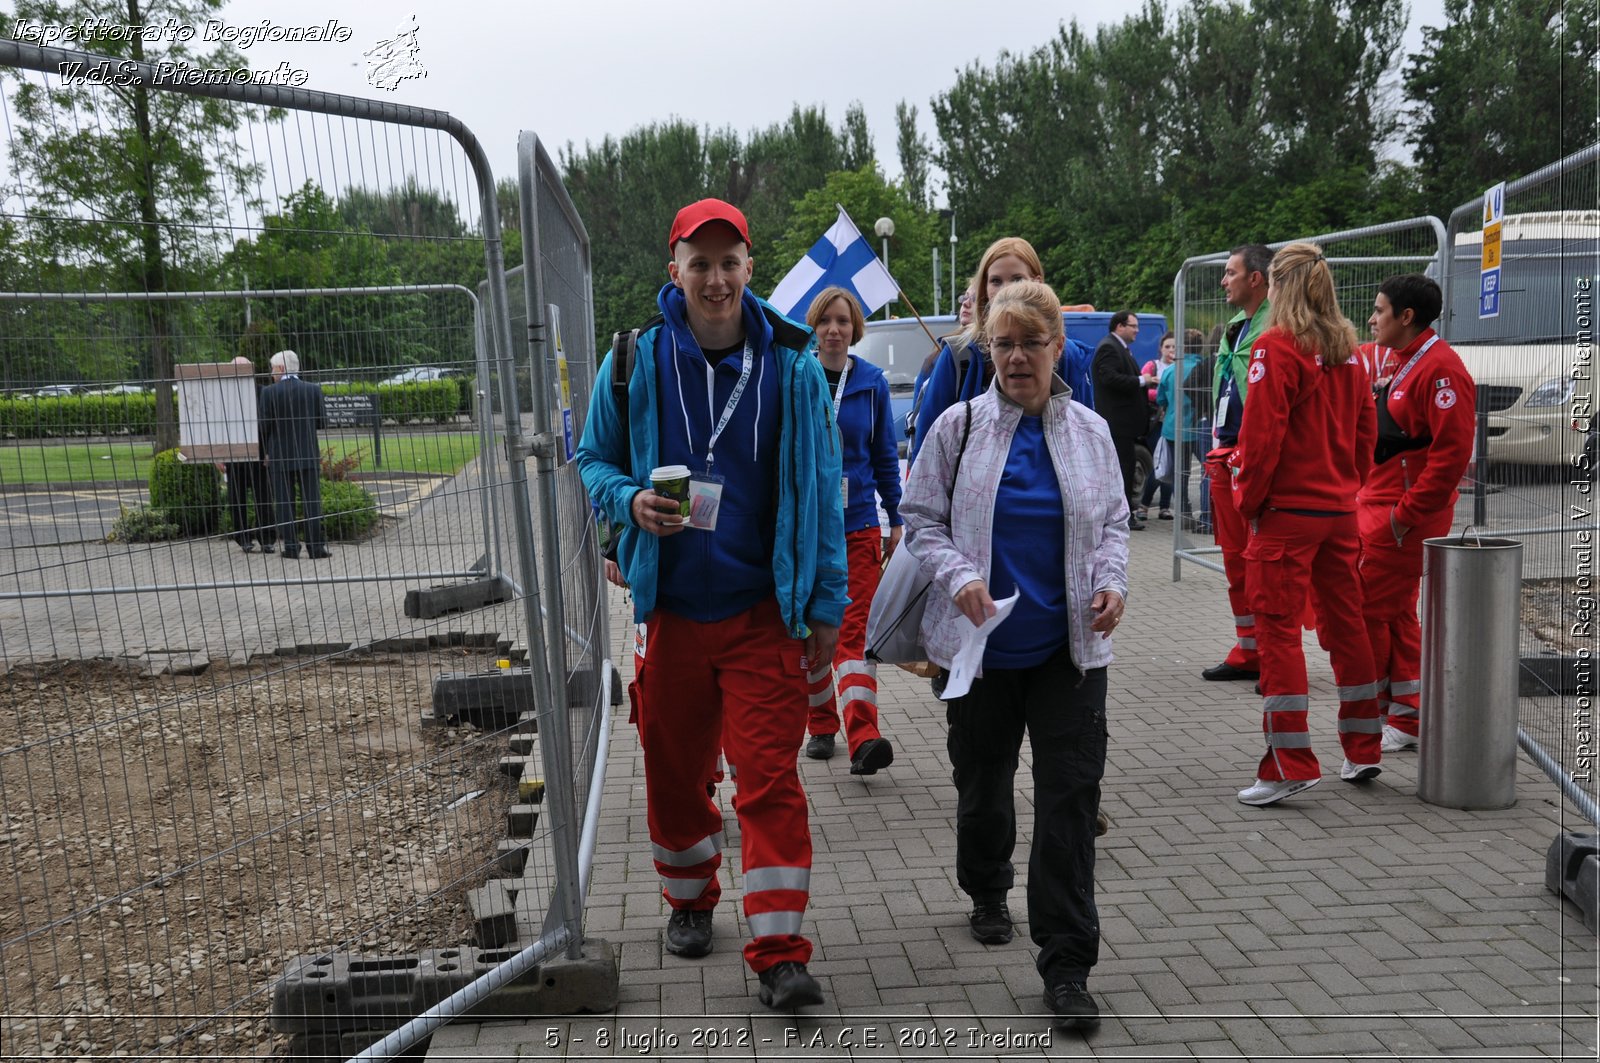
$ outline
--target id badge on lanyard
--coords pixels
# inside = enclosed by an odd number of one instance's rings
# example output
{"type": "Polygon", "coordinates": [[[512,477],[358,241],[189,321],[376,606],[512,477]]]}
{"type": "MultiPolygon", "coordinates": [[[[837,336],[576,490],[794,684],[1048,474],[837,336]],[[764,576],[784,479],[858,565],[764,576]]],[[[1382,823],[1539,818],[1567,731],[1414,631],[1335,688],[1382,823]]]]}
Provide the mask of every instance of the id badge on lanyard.
{"type": "MultiPolygon", "coordinates": [[[[690,512],[687,525],[692,529],[712,531],[716,528],[725,481],[714,469],[714,449],[737,407],[748,384],[754,365],[754,353],[747,339],[744,348],[740,376],[707,443],[704,472],[691,474],[689,488],[690,512]]],[[[714,389],[714,369],[707,365],[708,407],[712,406],[714,389]]],[[[682,383],[679,379],[680,401],[682,396],[682,383]]]]}
{"type": "MultiPolygon", "coordinates": [[[[835,425],[839,425],[839,412],[850,369],[850,363],[847,358],[833,397],[833,412],[835,425]]],[[[849,481],[847,476],[841,476],[840,486],[841,494],[841,506],[846,510],[849,506],[849,481]]]]}

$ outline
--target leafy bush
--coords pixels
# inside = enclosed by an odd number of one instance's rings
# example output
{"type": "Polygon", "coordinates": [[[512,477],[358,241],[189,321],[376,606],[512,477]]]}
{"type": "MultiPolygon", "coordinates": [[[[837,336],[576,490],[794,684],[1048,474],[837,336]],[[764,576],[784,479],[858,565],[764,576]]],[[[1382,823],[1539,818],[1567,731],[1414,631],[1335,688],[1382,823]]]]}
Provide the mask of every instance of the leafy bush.
{"type": "Polygon", "coordinates": [[[181,530],[178,525],[170,520],[165,511],[142,504],[131,508],[123,505],[118,517],[114,520],[107,538],[111,542],[139,543],[170,540],[179,537],[181,530]]]}
{"type": "Polygon", "coordinates": [[[320,476],[323,481],[347,481],[359,467],[364,457],[362,449],[357,447],[342,457],[335,457],[332,450],[323,451],[320,460],[320,476]]]}
{"type": "MultiPolygon", "coordinates": [[[[331,541],[359,539],[369,533],[377,521],[376,499],[368,492],[353,482],[324,479],[321,484],[324,536],[331,541]]],[[[302,511],[297,499],[297,516],[302,511]]]]}
{"type": "Polygon", "coordinates": [[[150,506],[164,511],[185,535],[210,535],[216,532],[220,521],[222,496],[219,473],[210,462],[188,463],[180,461],[176,448],[158,453],[152,460],[149,482],[150,506]]]}

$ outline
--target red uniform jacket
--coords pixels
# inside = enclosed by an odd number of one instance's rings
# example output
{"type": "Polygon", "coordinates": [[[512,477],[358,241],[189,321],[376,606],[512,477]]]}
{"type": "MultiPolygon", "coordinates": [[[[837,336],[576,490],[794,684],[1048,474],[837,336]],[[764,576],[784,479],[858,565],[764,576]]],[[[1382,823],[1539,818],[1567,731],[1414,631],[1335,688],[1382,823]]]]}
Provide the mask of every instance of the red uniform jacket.
{"type": "Polygon", "coordinates": [[[1376,418],[1370,383],[1360,359],[1353,357],[1340,366],[1324,365],[1320,356],[1304,349],[1279,328],[1270,328],[1255,342],[1250,353],[1248,376],[1250,400],[1245,404],[1239,448],[1234,459],[1233,499],[1242,515],[1253,520],[1267,507],[1349,513],[1356,511],[1357,493],[1372,463],[1376,436],[1376,418]]]}
{"type": "Polygon", "coordinates": [[[1397,523],[1409,526],[1453,506],[1458,494],[1457,487],[1471,458],[1475,432],[1475,385],[1457,353],[1440,338],[1402,378],[1396,377],[1416,353],[1436,335],[1428,328],[1404,349],[1388,355],[1381,375],[1394,378],[1388,396],[1388,411],[1398,425],[1413,439],[1432,437],[1427,447],[1402,452],[1375,466],[1359,497],[1362,504],[1395,505],[1397,523]]]}

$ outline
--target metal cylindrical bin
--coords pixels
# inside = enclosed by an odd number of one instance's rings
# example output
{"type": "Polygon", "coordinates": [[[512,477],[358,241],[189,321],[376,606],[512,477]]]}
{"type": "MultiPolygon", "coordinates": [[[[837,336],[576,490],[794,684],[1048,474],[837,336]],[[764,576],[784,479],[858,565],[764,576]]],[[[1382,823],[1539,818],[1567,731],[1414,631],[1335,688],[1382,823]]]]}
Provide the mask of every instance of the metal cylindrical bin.
{"type": "Polygon", "coordinates": [[[1433,537],[1424,541],[1420,725],[1417,795],[1427,803],[1467,810],[1504,809],[1515,803],[1522,542],[1503,538],[1433,537]]]}

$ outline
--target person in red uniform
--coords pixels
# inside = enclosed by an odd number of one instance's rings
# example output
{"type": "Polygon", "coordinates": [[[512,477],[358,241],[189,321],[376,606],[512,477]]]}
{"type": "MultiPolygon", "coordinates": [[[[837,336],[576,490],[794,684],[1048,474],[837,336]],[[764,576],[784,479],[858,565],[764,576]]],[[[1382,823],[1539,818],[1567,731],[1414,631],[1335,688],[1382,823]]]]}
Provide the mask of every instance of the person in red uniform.
{"type": "Polygon", "coordinates": [[[1227,302],[1237,310],[1222,333],[1216,359],[1213,389],[1214,408],[1212,448],[1204,458],[1210,487],[1215,540],[1222,553],[1236,638],[1224,660],[1200,672],[1207,681],[1255,680],[1260,677],[1255,620],[1248,605],[1247,568],[1243,558],[1250,530],[1232,505],[1228,462],[1239,442],[1245,399],[1252,382],[1248,378],[1250,355],[1271,314],[1268,298],[1268,272],[1274,253],[1262,244],[1243,244],[1231,250],[1221,282],[1227,302]]]}
{"type": "Polygon", "coordinates": [[[1388,348],[1375,378],[1378,439],[1373,471],[1358,500],[1361,543],[1360,575],[1367,631],[1379,680],[1379,703],[1384,716],[1382,751],[1391,753],[1416,745],[1420,696],[1421,632],[1417,612],[1424,540],[1449,533],[1460,482],[1472,455],[1475,424],[1475,385],[1459,357],[1431,328],[1443,305],[1439,285],[1422,274],[1392,276],[1379,286],[1369,324],[1380,353],[1388,348]]]}
{"type": "Polygon", "coordinates": [[[890,525],[886,552],[891,555],[903,536],[903,521],[899,514],[901,491],[894,422],[887,379],[879,367],[847,352],[865,334],[865,320],[859,303],[848,289],[832,285],[815,296],[806,317],[817,338],[816,353],[823,367],[842,444],[843,496],[849,599],[833,659],[814,661],[808,678],[810,708],[806,756],[819,760],[833,755],[842,707],[852,775],[872,775],[893,763],[893,746],[878,728],[876,665],[865,658],[867,621],[885,559],[884,537],[880,528],[877,501],[881,498],[890,525]]]}
{"type": "Polygon", "coordinates": [[[1368,377],[1357,356],[1356,331],[1339,310],[1332,274],[1319,247],[1299,242],[1277,251],[1269,271],[1272,321],[1250,350],[1248,375],[1251,397],[1245,409],[1238,448],[1230,459],[1234,503],[1253,529],[1245,549],[1246,581],[1260,655],[1264,729],[1268,746],[1253,784],[1238,793],[1241,803],[1267,806],[1319,783],[1320,770],[1307,727],[1308,687],[1301,631],[1309,590],[1317,592],[1319,641],[1329,654],[1339,697],[1339,738],[1345,755],[1340,778],[1363,783],[1379,774],[1380,744],[1376,673],[1356,595],[1358,554],[1357,495],[1372,462],[1376,423],[1368,377]]]}

